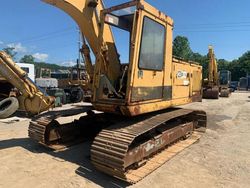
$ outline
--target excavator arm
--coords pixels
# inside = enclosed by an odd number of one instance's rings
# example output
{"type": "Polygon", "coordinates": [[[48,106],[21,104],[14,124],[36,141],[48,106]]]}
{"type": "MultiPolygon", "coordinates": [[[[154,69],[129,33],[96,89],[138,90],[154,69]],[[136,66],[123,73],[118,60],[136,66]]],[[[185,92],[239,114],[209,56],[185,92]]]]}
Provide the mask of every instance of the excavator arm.
{"type": "Polygon", "coordinates": [[[18,97],[19,105],[19,109],[24,110],[30,114],[32,115],[39,114],[39,113],[47,110],[53,106],[54,104],[54,98],[49,96],[48,96],[44,93],[28,78],[27,73],[20,68],[12,59],[9,55],[2,51],[0,51],[0,74],[10,83],[16,88],[17,88],[20,94],[18,97]]]}
{"type": "Polygon", "coordinates": [[[219,88],[218,71],[217,64],[215,56],[213,47],[211,46],[209,46],[208,59],[209,57],[208,70],[208,78],[203,80],[203,98],[208,99],[218,99],[219,97],[219,88]]]}
{"type": "Polygon", "coordinates": [[[211,83],[215,85],[218,85],[218,73],[217,64],[213,48],[212,46],[209,46],[209,65],[208,69],[209,75],[208,79],[209,83],[211,83]]]}
{"type": "MultiPolygon", "coordinates": [[[[102,31],[100,25],[100,18],[101,12],[104,8],[104,3],[100,0],[41,0],[44,2],[52,5],[62,10],[73,18],[73,19],[78,25],[83,35],[83,38],[86,39],[90,47],[96,58],[101,66],[95,69],[95,74],[99,74],[100,72],[106,75],[113,84],[116,81],[120,75],[120,63],[119,56],[117,52],[113,35],[111,29],[109,25],[105,25],[102,31]]],[[[93,66],[90,59],[90,51],[86,43],[84,43],[82,51],[84,55],[86,63],[87,71],[91,78],[93,78],[93,66]]]]}

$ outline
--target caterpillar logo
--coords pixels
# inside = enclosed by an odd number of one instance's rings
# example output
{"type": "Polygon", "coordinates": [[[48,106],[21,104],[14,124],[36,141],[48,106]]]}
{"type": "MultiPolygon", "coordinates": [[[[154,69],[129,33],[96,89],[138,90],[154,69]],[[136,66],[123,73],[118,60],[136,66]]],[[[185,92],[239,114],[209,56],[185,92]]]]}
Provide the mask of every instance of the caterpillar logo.
{"type": "Polygon", "coordinates": [[[182,79],[186,79],[188,74],[186,71],[178,71],[177,74],[177,78],[182,79]]]}

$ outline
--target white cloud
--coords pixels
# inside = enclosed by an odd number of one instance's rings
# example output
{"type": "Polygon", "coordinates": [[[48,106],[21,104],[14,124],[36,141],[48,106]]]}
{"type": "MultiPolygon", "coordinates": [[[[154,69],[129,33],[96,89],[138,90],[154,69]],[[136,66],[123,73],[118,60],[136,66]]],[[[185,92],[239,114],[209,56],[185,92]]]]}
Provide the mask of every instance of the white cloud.
{"type": "Polygon", "coordinates": [[[15,48],[14,49],[13,51],[19,53],[23,53],[27,52],[27,48],[21,45],[23,44],[20,43],[10,43],[12,44],[8,44],[7,47],[11,48],[15,48]]]}
{"type": "Polygon", "coordinates": [[[36,53],[32,55],[35,59],[40,61],[44,61],[48,59],[49,55],[44,53],[36,53]]]}
{"type": "Polygon", "coordinates": [[[71,67],[77,64],[75,63],[77,62],[73,61],[69,60],[71,61],[65,61],[61,63],[60,64],[60,65],[65,66],[71,67]]]}
{"type": "Polygon", "coordinates": [[[5,43],[2,41],[0,41],[0,45],[3,45],[5,43]]]}

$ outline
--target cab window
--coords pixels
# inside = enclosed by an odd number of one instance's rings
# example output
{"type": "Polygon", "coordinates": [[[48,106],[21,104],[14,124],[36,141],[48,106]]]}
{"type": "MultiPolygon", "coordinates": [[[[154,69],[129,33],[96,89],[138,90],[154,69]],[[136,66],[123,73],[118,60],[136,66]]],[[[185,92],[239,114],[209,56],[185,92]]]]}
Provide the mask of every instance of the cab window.
{"type": "Polygon", "coordinates": [[[154,70],[158,70],[160,71],[163,69],[164,59],[165,35],[166,31],[164,26],[147,17],[144,17],[143,27],[141,43],[139,61],[139,68],[144,69],[154,70]]]}

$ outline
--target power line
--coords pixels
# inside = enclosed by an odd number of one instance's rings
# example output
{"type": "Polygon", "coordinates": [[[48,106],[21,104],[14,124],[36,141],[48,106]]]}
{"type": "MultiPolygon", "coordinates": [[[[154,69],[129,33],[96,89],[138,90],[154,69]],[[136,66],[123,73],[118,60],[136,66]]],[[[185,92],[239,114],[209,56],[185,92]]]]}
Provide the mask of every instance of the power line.
{"type": "Polygon", "coordinates": [[[211,23],[193,24],[189,24],[177,25],[175,28],[177,29],[174,31],[185,32],[224,32],[245,32],[250,31],[250,23],[249,21],[247,22],[237,22],[211,23]]]}
{"type": "Polygon", "coordinates": [[[217,29],[222,28],[222,29],[225,28],[248,28],[250,27],[250,23],[249,25],[227,25],[215,26],[217,27],[213,26],[204,26],[206,25],[199,27],[190,27],[192,26],[186,27],[181,27],[177,26],[174,28],[183,29],[204,29],[217,28],[215,29],[219,28],[217,29]]]}
{"type": "Polygon", "coordinates": [[[73,31],[74,28],[72,27],[68,28],[67,28],[55,31],[41,35],[28,38],[24,39],[17,40],[12,42],[7,42],[10,43],[23,43],[23,42],[27,43],[39,41],[48,39],[52,37],[59,36],[61,36],[65,34],[65,33],[69,33],[73,31]]]}
{"type": "Polygon", "coordinates": [[[203,25],[207,26],[222,25],[231,25],[246,24],[250,24],[250,21],[246,21],[244,22],[224,22],[210,23],[196,23],[182,24],[177,24],[180,26],[205,26],[203,25]]]}
{"type": "MultiPolygon", "coordinates": [[[[64,49],[70,47],[74,47],[75,45],[75,43],[66,43],[68,44],[64,44],[63,46],[58,46],[58,45],[54,47],[52,46],[50,46],[50,50],[49,51],[50,53],[58,50],[64,49]]],[[[39,47],[39,51],[45,51],[49,49],[46,47],[42,48],[44,47],[40,48],[39,47]]]]}
{"type": "Polygon", "coordinates": [[[203,33],[207,32],[205,33],[214,32],[249,32],[250,30],[250,29],[244,29],[246,30],[241,29],[243,30],[238,29],[224,30],[179,30],[177,29],[174,31],[179,32],[185,32],[189,33],[187,32],[198,33],[203,33]]]}

